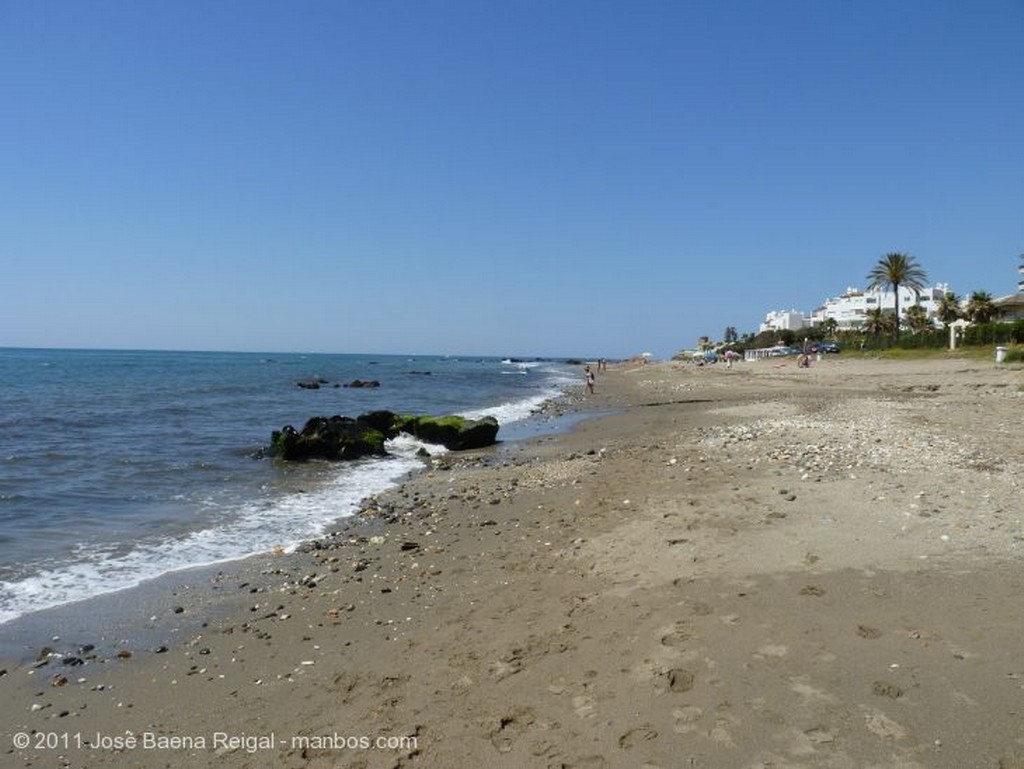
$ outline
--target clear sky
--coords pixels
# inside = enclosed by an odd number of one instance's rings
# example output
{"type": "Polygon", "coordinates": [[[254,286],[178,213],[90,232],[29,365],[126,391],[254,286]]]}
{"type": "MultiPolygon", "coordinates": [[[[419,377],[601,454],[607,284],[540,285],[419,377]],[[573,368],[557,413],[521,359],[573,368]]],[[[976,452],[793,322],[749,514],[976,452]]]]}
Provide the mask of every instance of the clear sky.
{"type": "Polygon", "coordinates": [[[934,282],[948,282],[959,295],[983,289],[997,297],[1015,291],[1024,223],[1024,0],[619,0],[280,0],[0,1],[0,346],[33,346],[404,353],[624,356],[646,350],[665,358],[705,334],[719,339],[727,325],[753,332],[770,309],[811,309],[849,286],[865,286],[868,271],[888,251],[910,252],[934,282]]]}

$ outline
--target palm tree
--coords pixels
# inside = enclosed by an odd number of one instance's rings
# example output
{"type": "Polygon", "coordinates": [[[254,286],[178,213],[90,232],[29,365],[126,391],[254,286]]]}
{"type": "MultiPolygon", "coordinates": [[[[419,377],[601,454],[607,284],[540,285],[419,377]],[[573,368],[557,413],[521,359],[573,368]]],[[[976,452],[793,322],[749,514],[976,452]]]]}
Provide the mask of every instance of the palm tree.
{"type": "Polygon", "coordinates": [[[918,304],[914,304],[906,309],[904,314],[906,319],[907,324],[913,333],[920,333],[927,330],[932,327],[932,323],[926,312],[925,308],[918,304]]]}
{"type": "Polygon", "coordinates": [[[953,292],[946,292],[940,301],[936,311],[936,315],[943,324],[948,327],[952,323],[961,318],[962,314],[959,297],[953,292]]]}
{"type": "Polygon", "coordinates": [[[968,320],[972,323],[985,323],[991,320],[994,316],[996,312],[992,297],[988,292],[982,291],[976,291],[972,293],[965,310],[965,314],[968,320]]]}
{"type": "Polygon", "coordinates": [[[832,317],[827,317],[821,322],[822,329],[826,336],[834,338],[839,325],[837,320],[832,317]]]}
{"type": "Polygon", "coordinates": [[[880,307],[866,310],[863,328],[867,333],[877,336],[893,329],[893,316],[880,307]]]}
{"type": "Polygon", "coordinates": [[[925,273],[913,257],[903,253],[895,252],[888,254],[880,260],[867,276],[870,283],[868,287],[871,290],[890,285],[895,295],[895,336],[898,340],[900,331],[899,286],[905,286],[918,292],[924,288],[927,278],[925,273]]]}

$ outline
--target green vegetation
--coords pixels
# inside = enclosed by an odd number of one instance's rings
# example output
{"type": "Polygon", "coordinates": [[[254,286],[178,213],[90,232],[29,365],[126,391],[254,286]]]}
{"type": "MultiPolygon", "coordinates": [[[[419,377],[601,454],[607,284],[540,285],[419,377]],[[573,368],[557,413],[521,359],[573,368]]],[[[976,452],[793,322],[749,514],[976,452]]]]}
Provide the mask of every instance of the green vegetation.
{"type": "Polygon", "coordinates": [[[992,320],[996,313],[996,309],[993,303],[993,299],[989,293],[984,291],[976,291],[972,293],[965,309],[965,317],[973,324],[985,324],[992,320]]]}
{"type": "Polygon", "coordinates": [[[894,252],[888,254],[880,260],[867,276],[869,281],[869,289],[876,289],[887,285],[891,287],[895,295],[895,337],[899,339],[900,331],[899,289],[902,285],[918,291],[923,289],[927,280],[926,274],[913,257],[899,252],[894,252]]]}
{"type": "Polygon", "coordinates": [[[891,287],[896,295],[893,308],[876,307],[866,311],[859,326],[841,330],[836,318],[827,318],[818,325],[797,330],[771,330],[753,334],[745,334],[739,340],[734,327],[727,327],[723,345],[713,345],[706,337],[702,337],[703,349],[732,350],[741,354],[750,349],[763,349],[777,346],[802,347],[815,342],[836,342],[846,355],[866,355],[874,357],[913,358],[946,357],[991,360],[995,346],[1008,346],[1006,362],[1024,361],[1024,320],[997,320],[999,311],[992,296],[986,291],[973,291],[964,303],[954,292],[946,292],[936,305],[934,318],[929,318],[924,308],[916,302],[904,310],[901,320],[910,334],[900,334],[899,286],[905,286],[919,293],[924,287],[927,275],[912,256],[893,252],[880,259],[868,276],[869,288],[891,287]],[[951,325],[960,319],[970,324],[957,329],[957,350],[948,351],[951,325]],[[939,330],[933,326],[936,319],[944,325],[939,330]]]}
{"type": "Polygon", "coordinates": [[[1008,350],[1005,360],[1006,363],[1024,363],[1024,348],[1016,348],[1008,350]]]}

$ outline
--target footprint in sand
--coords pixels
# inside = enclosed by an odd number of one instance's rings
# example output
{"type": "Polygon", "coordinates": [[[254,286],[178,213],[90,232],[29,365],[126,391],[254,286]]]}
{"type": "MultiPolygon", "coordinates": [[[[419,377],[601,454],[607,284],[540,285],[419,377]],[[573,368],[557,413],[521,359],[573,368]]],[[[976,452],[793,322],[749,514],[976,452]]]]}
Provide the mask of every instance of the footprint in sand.
{"type": "Polygon", "coordinates": [[[359,683],[359,675],[343,672],[335,677],[332,689],[340,693],[340,700],[343,704],[348,703],[354,690],[356,689],[359,683]]]}
{"type": "Polygon", "coordinates": [[[868,730],[879,737],[897,740],[902,739],[906,737],[906,732],[903,727],[880,711],[875,710],[868,712],[865,716],[865,724],[868,730]]]}
{"type": "Polygon", "coordinates": [[[668,671],[666,675],[669,691],[676,693],[684,693],[689,691],[693,688],[695,676],[693,672],[682,668],[673,668],[668,671]]]}
{"type": "Polygon", "coordinates": [[[589,697],[585,695],[579,695],[572,698],[572,705],[575,713],[579,718],[584,719],[592,717],[595,712],[595,706],[593,700],[589,697]]]}
{"type": "Polygon", "coordinates": [[[673,731],[680,734],[686,734],[696,731],[698,722],[702,719],[704,712],[702,708],[695,706],[687,706],[672,710],[672,715],[676,719],[673,731]]]}
{"type": "Polygon", "coordinates": [[[517,673],[522,670],[524,653],[522,649],[517,648],[512,650],[493,662],[489,667],[489,671],[493,679],[497,682],[517,673]]]}
{"type": "Polygon", "coordinates": [[[657,738],[658,732],[648,724],[644,724],[623,734],[619,739],[618,743],[620,748],[625,749],[630,749],[637,745],[657,738]]]}
{"type": "Polygon", "coordinates": [[[501,753],[510,752],[516,739],[528,730],[535,720],[533,712],[528,709],[518,709],[499,718],[497,724],[490,730],[489,735],[492,745],[501,753]]]}
{"type": "Polygon", "coordinates": [[[663,646],[674,648],[684,646],[686,641],[692,639],[693,635],[688,623],[681,622],[677,622],[675,626],[664,633],[661,637],[660,641],[663,646]]]}
{"type": "Polygon", "coordinates": [[[790,680],[790,689],[804,698],[809,701],[816,701],[830,704],[834,704],[838,703],[838,699],[828,692],[811,686],[807,676],[799,676],[790,680]]]}
{"type": "Polygon", "coordinates": [[[761,658],[781,658],[787,656],[788,652],[788,646],[780,644],[765,644],[758,648],[753,656],[761,658]]]}

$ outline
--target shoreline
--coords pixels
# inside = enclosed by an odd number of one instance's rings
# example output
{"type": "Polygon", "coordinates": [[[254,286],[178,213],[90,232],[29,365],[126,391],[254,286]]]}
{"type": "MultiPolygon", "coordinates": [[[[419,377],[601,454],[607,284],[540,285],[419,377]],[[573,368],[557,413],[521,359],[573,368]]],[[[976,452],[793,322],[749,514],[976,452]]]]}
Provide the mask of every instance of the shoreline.
{"type": "MultiPolygon", "coordinates": [[[[119,651],[132,650],[133,655],[166,648],[232,611],[245,602],[223,589],[238,573],[273,570],[278,557],[270,550],[212,563],[174,569],[134,585],[21,615],[0,625],[4,636],[0,646],[0,670],[37,663],[47,652],[79,658],[83,645],[94,658],[114,658],[119,651]]],[[[499,442],[481,452],[499,452],[524,441],[572,429],[575,424],[592,417],[570,391],[547,401],[526,418],[502,427],[511,437],[500,436],[499,442]]],[[[377,499],[402,487],[407,481],[445,461],[443,453],[409,471],[382,492],[365,497],[358,508],[334,521],[329,531],[293,546],[288,552],[304,552],[331,540],[372,536],[388,522],[384,516],[370,514],[377,499]]]]}
{"type": "MultiPolygon", "coordinates": [[[[914,363],[829,360],[810,369],[756,364],[698,369],[667,363],[603,374],[584,407],[608,413],[560,433],[530,438],[503,449],[451,454],[376,500],[392,522],[373,521],[361,536],[320,542],[303,551],[246,563],[225,587],[244,596],[237,611],[211,620],[165,653],[77,665],[10,668],[0,679],[6,746],[14,766],[39,762],[53,750],[13,747],[14,734],[159,735],[179,742],[156,747],[161,765],[183,767],[213,756],[225,766],[467,767],[474,766],[768,766],[1017,766],[1024,757],[1017,712],[1024,672],[1017,657],[1024,537],[1018,480],[1024,446],[1016,429],[1022,396],[1020,369],[953,361],[914,363]],[[328,735],[404,738],[402,746],[341,749],[328,735]],[[213,734],[275,737],[274,744],[213,746],[213,734]]],[[[150,751],[101,747],[65,750],[68,759],[99,767],[146,766],[150,751]]]]}

